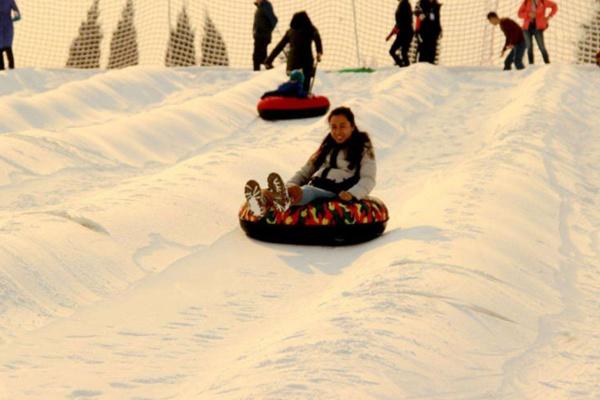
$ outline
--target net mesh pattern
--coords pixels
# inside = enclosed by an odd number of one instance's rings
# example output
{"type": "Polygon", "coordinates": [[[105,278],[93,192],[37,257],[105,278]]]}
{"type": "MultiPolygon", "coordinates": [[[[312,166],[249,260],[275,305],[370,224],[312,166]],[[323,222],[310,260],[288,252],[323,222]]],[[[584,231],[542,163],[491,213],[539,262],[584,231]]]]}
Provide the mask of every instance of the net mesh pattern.
{"type": "MultiPolygon", "coordinates": [[[[17,67],[76,68],[120,68],[132,65],[192,66],[197,65],[251,68],[253,47],[252,29],[255,6],[251,0],[17,0],[23,18],[15,24],[15,39],[13,45],[17,67]]],[[[324,48],[322,67],[327,69],[388,66],[394,63],[388,53],[391,43],[384,40],[394,25],[395,0],[271,0],[279,22],[273,34],[272,49],[287,29],[292,15],[298,11],[305,10],[321,34],[324,48]]],[[[488,11],[495,11],[502,17],[509,17],[520,23],[517,13],[521,0],[445,0],[441,8],[442,36],[439,42],[438,60],[441,65],[501,65],[499,53],[505,39],[499,28],[491,26],[485,18],[488,11]]],[[[545,40],[552,62],[571,63],[595,62],[596,53],[600,50],[600,0],[555,0],[560,9],[545,33],[545,40]]],[[[536,60],[542,60],[536,46],[536,60]]],[[[413,9],[417,0],[411,0],[413,9]]]]}

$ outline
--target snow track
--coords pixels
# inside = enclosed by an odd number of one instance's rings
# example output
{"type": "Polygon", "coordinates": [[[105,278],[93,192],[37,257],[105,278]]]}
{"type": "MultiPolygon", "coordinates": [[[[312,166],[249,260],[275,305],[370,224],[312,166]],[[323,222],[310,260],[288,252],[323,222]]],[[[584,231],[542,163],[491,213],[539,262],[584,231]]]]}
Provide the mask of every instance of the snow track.
{"type": "Polygon", "coordinates": [[[263,183],[271,170],[288,178],[311,155],[326,132],[325,118],[273,123],[256,119],[255,99],[278,83],[282,70],[256,73],[238,70],[138,68],[107,72],[20,70],[0,75],[0,175],[0,399],[437,399],[600,398],[600,301],[600,144],[600,76],[596,68],[552,65],[508,73],[488,68],[447,68],[418,65],[402,70],[384,69],[373,74],[320,73],[315,90],[329,96],[333,106],[348,104],[356,112],[358,125],[372,135],[378,161],[378,184],[374,193],[388,204],[391,216],[386,234],[378,240],[344,249],[275,245],[248,240],[237,225],[244,181],[252,177],[263,183]]]}

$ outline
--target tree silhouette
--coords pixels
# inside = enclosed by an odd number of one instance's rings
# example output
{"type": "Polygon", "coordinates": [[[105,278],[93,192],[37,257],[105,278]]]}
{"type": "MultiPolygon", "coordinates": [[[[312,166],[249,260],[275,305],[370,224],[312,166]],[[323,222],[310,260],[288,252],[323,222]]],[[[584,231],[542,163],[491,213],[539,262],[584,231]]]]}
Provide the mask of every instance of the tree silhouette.
{"type": "Polygon", "coordinates": [[[600,1],[596,0],[596,11],[592,19],[589,24],[582,24],[583,32],[582,38],[578,43],[578,50],[577,58],[579,63],[596,63],[596,55],[600,49],[600,1]]]}
{"type": "Polygon", "coordinates": [[[192,29],[185,5],[184,5],[178,17],[175,30],[171,30],[165,60],[165,65],[168,67],[191,66],[196,65],[196,52],[194,44],[195,38],[194,30],[192,29]]]}
{"type": "Polygon", "coordinates": [[[101,27],[98,23],[99,13],[99,0],[94,0],[90,8],[87,13],[87,20],[82,22],[80,26],[78,35],[73,41],[70,47],[68,59],[66,63],[66,67],[88,69],[100,67],[100,58],[101,54],[100,45],[103,36],[101,31],[101,27]]]}
{"type": "Polygon", "coordinates": [[[122,12],[121,17],[111,39],[110,50],[108,65],[108,69],[119,68],[123,68],[128,66],[137,65],[139,61],[139,57],[137,40],[137,36],[134,24],[134,13],[133,0],[128,0],[122,12]]]}
{"type": "Polygon", "coordinates": [[[217,30],[214,24],[206,12],[204,24],[204,34],[201,43],[202,56],[201,63],[202,66],[228,66],[229,64],[226,45],[221,34],[217,30]]]}

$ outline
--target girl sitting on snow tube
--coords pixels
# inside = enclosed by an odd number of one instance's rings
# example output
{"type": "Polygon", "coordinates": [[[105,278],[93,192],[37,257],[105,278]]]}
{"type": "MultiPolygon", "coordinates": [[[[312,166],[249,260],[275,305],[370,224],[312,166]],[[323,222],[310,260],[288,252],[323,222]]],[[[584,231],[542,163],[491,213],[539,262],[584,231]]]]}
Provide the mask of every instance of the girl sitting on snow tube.
{"type": "Polygon", "coordinates": [[[304,166],[291,178],[287,184],[289,195],[294,205],[304,205],[316,199],[323,198],[328,199],[337,197],[344,201],[349,201],[366,197],[374,189],[376,182],[376,165],[372,143],[368,134],[359,130],[356,126],[354,114],[349,107],[338,107],[331,112],[328,117],[330,132],[324,139],[316,152],[312,155],[304,166]]]}
{"type": "Polygon", "coordinates": [[[285,185],[278,174],[271,174],[268,179],[269,189],[262,189],[255,180],[248,181],[245,188],[246,203],[240,212],[240,223],[248,235],[261,239],[284,242],[333,244],[354,243],[374,238],[382,233],[388,218],[387,209],[381,201],[367,196],[375,186],[376,165],[372,143],[367,133],[356,128],[354,113],[348,107],[340,107],[332,110],[328,117],[330,132],[324,139],[318,149],[307,162],[285,185]]]}

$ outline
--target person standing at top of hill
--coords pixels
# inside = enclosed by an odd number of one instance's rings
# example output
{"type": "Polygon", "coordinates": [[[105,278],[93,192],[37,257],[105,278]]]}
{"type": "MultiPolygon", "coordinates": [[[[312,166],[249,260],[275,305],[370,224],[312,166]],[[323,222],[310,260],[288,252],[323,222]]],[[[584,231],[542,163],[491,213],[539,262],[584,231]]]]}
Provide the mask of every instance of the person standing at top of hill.
{"type": "Polygon", "coordinates": [[[548,21],[557,13],[558,9],[557,4],[550,0],[523,0],[518,12],[519,18],[523,19],[523,23],[522,27],[526,43],[529,64],[534,64],[534,58],[532,36],[536,41],[539,49],[542,54],[543,59],[546,64],[550,64],[549,56],[544,41],[544,32],[548,27],[548,21]],[[546,9],[551,8],[551,13],[547,16],[546,9]]]}
{"type": "Polygon", "coordinates": [[[253,67],[255,71],[260,70],[260,65],[264,63],[267,56],[267,48],[272,38],[272,33],[278,21],[273,9],[272,4],[267,0],[255,0],[254,4],[256,7],[254,18],[253,31],[254,44],[253,61],[253,67]]]}
{"type": "Polygon", "coordinates": [[[400,0],[395,14],[395,25],[393,29],[387,37],[386,42],[396,33],[396,38],[389,50],[390,55],[398,66],[403,67],[409,66],[410,62],[408,56],[409,49],[413,38],[414,33],[412,21],[413,15],[412,9],[409,0],[400,0]],[[398,49],[401,52],[402,58],[398,57],[398,49]]]}
{"type": "Polygon", "coordinates": [[[8,54],[7,55],[9,69],[14,69],[15,66],[12,48],[14,33],[13,21],[19,20],[21,16],[20,12],[15,0],[0,0],[0,70],[5,70],[4,59],[4,53],[8,54]],[[13,11],[16,14],[13,16],[13,11]]]}
{"type": "Polygon", "coordinates": [[[440,17],[440,12],[441,4],[439,4],[437,0],[420,0],[419,4],[416,7],[418,11],[416,13],[420,19],[419,36],[421,40],[419,48],[419,62],[428,62],[434,64],[437,52],[438,40],[442,32],[440,17]]]}
{"type": "Polygon", "coordinates": [[[524,36],[521,28],[516,22],[509,18],[501,18],[494,12],[489,12],[487,16],[488,21],[493,25],[500,25],[501,29],[506,37],[506,41],[501,53],[502,57],[506,51],[510,49],[510,51],[504,62],[504,70],[510,70],[513,63],[514,63],[517,69],[524,69],[523,61],[522,61],[526,46],[524,36]]]}
{"type": "Polygon", "coordinates": [[[292,70],[301,69],[304,75],[304,90],[309,92],[311,79],[314,79],[314,60],[312,48],[312,43],[315,43],[317,53],[316,58],[320,62],[323,53],[323,49],[320,35],[318,30],[312,23],[308,15],[305,11],[301,11],[294,14],[291,20],[289,29],[265,61],[265,65],[267,69],[274,68],[272,64],[274,60],[287,44],[289,44],[289,51],[287,55],[287,74],[289,75],[292,70]]]}

